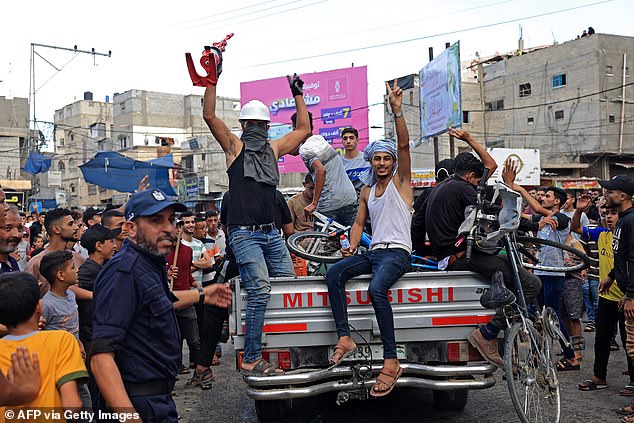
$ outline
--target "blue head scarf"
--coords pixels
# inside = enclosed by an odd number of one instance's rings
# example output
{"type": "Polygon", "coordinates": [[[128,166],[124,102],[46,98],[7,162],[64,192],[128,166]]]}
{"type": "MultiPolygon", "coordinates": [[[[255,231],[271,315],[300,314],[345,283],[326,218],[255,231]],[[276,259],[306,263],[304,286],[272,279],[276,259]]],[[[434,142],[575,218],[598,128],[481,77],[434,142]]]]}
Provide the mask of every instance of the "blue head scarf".
{"type": "MultiPolygon", "coordinates": [[[[397,146],[394,140],[382,139],[383,140],[378,140],[371,143],[364,149],[364,160],[371,163],[373,155],[378,152],[386,152],[393,156],[395,162],[394,171],[396,171],[397,157],[397,146]]],[[[359,175],[359,179],[364,185],[371,186],[376,183],[376,176],[375,178],[373,167],[371,166],[359,175]]]]}

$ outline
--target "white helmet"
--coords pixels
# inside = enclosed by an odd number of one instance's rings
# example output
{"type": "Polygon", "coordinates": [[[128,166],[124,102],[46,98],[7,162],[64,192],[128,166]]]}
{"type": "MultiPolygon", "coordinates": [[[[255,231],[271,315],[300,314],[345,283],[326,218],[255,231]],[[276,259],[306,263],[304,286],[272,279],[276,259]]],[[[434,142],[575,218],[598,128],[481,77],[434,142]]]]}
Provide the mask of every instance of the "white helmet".
{"type": "Polygon", "coordinates": [[[239,116],[239,120],[257,120],[270,122],[270,115],[268,107],[265,104],[258,100],[251,100],[244,105],[241,110],[239,116]]]}

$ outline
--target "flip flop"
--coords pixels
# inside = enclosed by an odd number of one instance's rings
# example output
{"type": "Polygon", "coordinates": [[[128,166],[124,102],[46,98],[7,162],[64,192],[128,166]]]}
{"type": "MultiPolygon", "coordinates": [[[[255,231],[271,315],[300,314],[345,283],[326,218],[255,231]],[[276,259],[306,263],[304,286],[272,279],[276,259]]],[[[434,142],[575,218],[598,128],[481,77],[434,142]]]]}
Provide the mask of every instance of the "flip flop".
{"type": "Polygon", "coordinates": [[[582,391],[593,391],[608,388],[608,384],[598,384],[592,380],[588,379],[578,384],[578,389],[582,391]]]}
{"type": "Polygon", "coordinates": [[[619,393],[620,396],[624,396],[628,397],[630,396],[634,396],[634,385],[629,385],[629,384],[625,386],[619,393]]]}
{"type": "Polygon", "coordinates": [[[345,358],[354,354],[358,351],[358,347],[355,346],[353,349],[347,350],[347,351],[342,348],[338,346],[336,346],[332,356],[329,361],[330,365],[331,366],[327,369],[329,370],[333,368],[338,366],[345,358]],[[341,357],[337,360],[333,360],[333,357],[338,354],[341,357]]]}
{"type": "Polygon", "coordinates": [[[634,406],[630,405],[619,408],[619,409],[616,410],[617,413],[623,415],[627,416],[632,415],[634,414],[634,406]]]}
{"type": "Polygon", "coordinates": [[[399,368],[397,374],[393,376],[381,371],[374,385],[370,390],[370,395],[376,397],[382,397],[388,395],[392,391],[395,386],[398,379],[402,374],[402,368],[399,368]],[[375,388],[378,381],[388,386],[388,389],[384,391],[376,391],[375,388]],[[391,378],[391,383],[389,380],[385,380],[385,378],[381,379],[381,375],[383,375],[387,378],[391,378]]]}
{"type": "Polygon", "coordinates": [[[559,371],[567,371],[580,370],[581,368],[580,364],[574,365],[569,361],[570,360],[564,358],[564,359],[560,360],[556,365],[556,369],[559,371]]]}
{"type": "Polygon", "coordinates": [[[241,375],[246,376],[279,376],[285,374],[283,370],[279,372],[277,367],[271,364],[264,359],[260,359],[257,363],[254,368],[250,370],[244,369],[240,370],[241,375]]]}

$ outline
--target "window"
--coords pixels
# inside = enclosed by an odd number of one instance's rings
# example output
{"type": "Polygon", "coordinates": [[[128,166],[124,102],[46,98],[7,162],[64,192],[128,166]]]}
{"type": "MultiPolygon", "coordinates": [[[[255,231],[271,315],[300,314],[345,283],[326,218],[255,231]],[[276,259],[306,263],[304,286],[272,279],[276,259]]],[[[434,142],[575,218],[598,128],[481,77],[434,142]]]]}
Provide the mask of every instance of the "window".
{"type": "Polygon", "coordinates": [[[613,114],[609,114],[608,119],[609,123],[615,123],[615,115],[613,114]]]}
{"type": "Polygon", "coordinates": [[[74,134],[70,134],[70,138],[71,144],[74,140],[74,134]]]}
{"type": "Polygon", "coordinates": [[[566,74],[559,74],[552,77],[552,88],[558,88],[566,85],[566,74]]]}
{"type": "Polygon", "coordinates": [[[527,120],[527,124],[530,125],[534,125],[534,117],[528,117],[527,120]]]}
{"type": "Polygon", "coordinates": [[[87,189],[88,195],[96,195],[97,193],[97,186],[93,184],[87,184],[87,189]]]}
{"type": "Polygon", "coordinates": [[[70,187],[70,192],[73,193],[77,192],[76,191],[75,186],[74,184],[70,184],[69,189],[70,187]]]}
{"type": "Polygon", "coordinates": [[[486,103],[485,105],[487,110],[492,111],[504,109],[504,101],[503,99],[492,102],[486,103]]]}
{"type": "Polygon", "coordinates": [[[126,106],[125,102],[121,102],[123,103],[120,103],[120,109],[122,112],[126,110],[126,106]]]}
{"type": "Polygon", "coordinates": [[[613,67],[610,65],[606,65],[605,70],[605,74],[609,76],[613,76],[613,67]]]}
{"type": "Polygon", "coordinates": [[[490,142],[489,142],[487,147],[494,148],[505,148],[505,141],[503,140],[495,140],[490,142]]]}
{"type": "Polygon", "coordinates": [[[560,119],[564,119],[564,111],[562,110],[557,110],[559,111],[555,111],[555,119],[559,120],[560,119]]]}
{"type": "Polygon", "coordinates": [[[632,124],[634,123],[632,119],[632,115],[630,114],[625,114],[624,117],[624,123],[627,124],[632,124]]]}
{"type": "Polygon", "coordinates": [[[59,138],[58,141],[59,146],[64,146],[64,138],[62,137],[63,138],[59,138]]]}
{"type": "Polygon", "coordinates": [[[120,149],[124,149],[128,148],[128,137],[126,136],[120,136],[119,139],[119,147],[120,149]]]}
{"type": "Polygon", "coordinates": [[[74,163],[74,159],[70,158],[68,163],[69,169],[73,170],[75,165],[74,163]]]}
{"type": "Polygon", "coordinates": [[[101,138],[105,138],[106,134],[106,127],[105,123],[96,123],[92,125],[91,125],[90,129],[91,133],[91,137],[94,139],[101,138]]]}
{"type": "Polygon", "coordinates": [[[58,171],[63,172],[65,171],[65,167],[64,162],[60,160],[58,163],[58,171]]]}
{"type": "Polygon", "coordinates": [[[522,98],[530,97],[531,95],[531,85],[530,83],[526,83],[524,84],[520,84],[519,87],[519,97],[522,98]]]}
{"type": "Polygon", "coordinates": [[[463,117],[462,122],[465,123],[470,123],[470,112],[468,111],[464,111],[463,109],[462,115],[463,113],[463,117]]]}

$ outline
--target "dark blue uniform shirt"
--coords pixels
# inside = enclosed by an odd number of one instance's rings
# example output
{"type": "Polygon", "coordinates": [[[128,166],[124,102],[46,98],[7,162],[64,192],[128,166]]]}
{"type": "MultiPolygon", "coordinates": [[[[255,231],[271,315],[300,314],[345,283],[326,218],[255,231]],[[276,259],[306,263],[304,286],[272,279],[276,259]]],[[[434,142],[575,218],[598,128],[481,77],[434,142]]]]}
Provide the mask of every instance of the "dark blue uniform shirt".
{"type": "Polygon", "coordinates": [[[180,337],[172,302],[174,297],[169,291],[166,272],[166,263],[164,258],[150,254],[133,243],[126,239],[120,252],[105,264],[94,284],[93,327],[92,354],[114,352],[115,360],[124,382],[135,383],[162,380],[173,383],[181,361],[180,337]]]}

